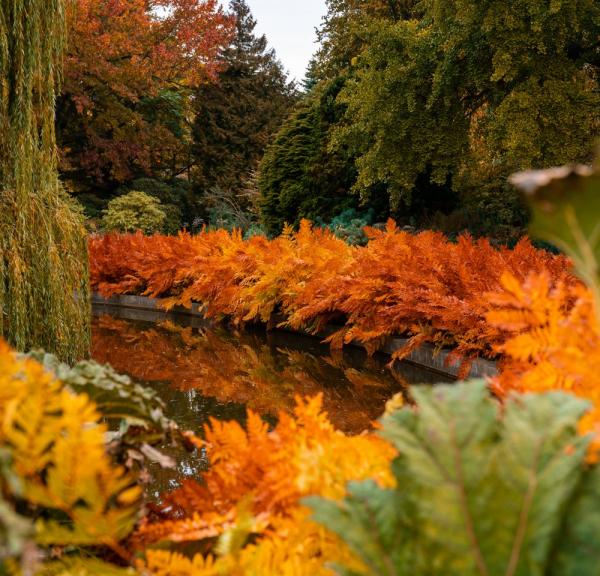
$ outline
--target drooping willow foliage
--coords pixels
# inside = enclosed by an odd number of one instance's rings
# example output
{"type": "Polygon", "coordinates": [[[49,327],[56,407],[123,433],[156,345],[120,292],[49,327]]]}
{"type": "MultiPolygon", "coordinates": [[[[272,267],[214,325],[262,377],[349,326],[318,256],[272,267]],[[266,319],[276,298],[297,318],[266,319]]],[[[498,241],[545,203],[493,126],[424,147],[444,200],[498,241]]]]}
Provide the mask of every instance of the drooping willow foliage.
{"type": "Polygon", "coordinates": [[[89,345],[89,293],[85,230],[83,220],[59,182],[57,171],[57,151],[55,137],[55,102],[65,40],[65,0],[0,0],[0,334],[20,350],[41,346],[68,361],[86,355],[89,345]]]}

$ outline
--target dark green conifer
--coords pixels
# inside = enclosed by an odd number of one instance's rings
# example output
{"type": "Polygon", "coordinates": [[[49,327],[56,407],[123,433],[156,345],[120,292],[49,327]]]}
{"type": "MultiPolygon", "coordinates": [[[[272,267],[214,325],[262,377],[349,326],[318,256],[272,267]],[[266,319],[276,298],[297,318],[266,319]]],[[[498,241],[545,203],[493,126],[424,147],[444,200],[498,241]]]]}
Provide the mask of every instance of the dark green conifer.
{"type": "Polygon", "coordinates": [[[195,163],[195,181],[202,189],[209,191],[215,187],[234,193],[242,189],[255,170],[269,140],[288,113],[295,99],[295,85],[289,81],[273,50],[269,49],[266,37],[255,34],[256,22],[245,0],[232,0],[229,7],[237,22],[235,33],[231,43],[223,52],[221,58],[223,68],[219,75],[218,82],[204,85],[195,93],[194,154],[195,163]]]}
{"type": "Polygon", "coordinates": [[[261,196],[260,205],[262,221],[270,235],[279,233],[285,223],[297,224],[301,218],[327,222],[344,210],[358,207],[358,196],[348,193],[356,178],[353,159],[340,150],[332,152],[328,149],[330,127],[340,120],[344,108],[335,102],[337,96],[346,79],[340,76],[337,80],[320,84],[308,94],[285,123],[266,152],[260,167],[259,188],[261,196]]]}

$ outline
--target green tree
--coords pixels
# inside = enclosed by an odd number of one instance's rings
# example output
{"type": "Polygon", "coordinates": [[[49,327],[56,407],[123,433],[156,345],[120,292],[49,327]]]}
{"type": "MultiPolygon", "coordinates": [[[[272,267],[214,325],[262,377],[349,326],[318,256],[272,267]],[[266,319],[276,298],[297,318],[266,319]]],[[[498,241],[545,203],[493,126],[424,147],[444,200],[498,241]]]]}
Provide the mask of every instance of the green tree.
{"type": "Polygon", "coordinates": [[[55,138],[55,97],[65,38],[65,3],[61,0],[28,0],[24,1],[0,0],[0,150],[0,334],[21,351],[37,346],[55,352],[64,360],[74,360],[89,353],[89,296],[86,235],[81,215],[76,211],[64,192],[57,175],[57,152],[55,138]]]}
{"type": "Polygon", "coordinates": [[[369,38],[369,23],[373,21],[395,21],[412,18],[418,13],[418,0],[327,0],[327,12],[322,24],[318,31],[319,48],[311,67],[311,74],[321,80],[331,80],[348,70],[352,65],[353,59],[358,56],[368,44],[369,38]]]}
{"type": "Polygon", "coordinates": [[[332,82],[324,82],[307,95],[283,126],[266,152],[260,166],[259,181],[261,217],[269,234],[278,234],[286,223],[297,224],[301,218],[328,220],[347,209],[358,207],[358,197],[348,193],[356,178],[353,159],[340,150],[333,152],[328,150],[330,128],[343,115],[343,107],[336,103],[336,98],[345,81],[343,76],[332,82]]]}
{"type": "Polygon", "coordinates": [[[371,24],[368,45],[359,57],[353,80],[348,83],[340,99],[348,106],[345,122],[336,132],[336,143],[350,147],[357,158],[358,177],[356,189],[364,193],[376,183],[386,184],[394,206],[408,205],[428,188],[463,190],[482,182],[504,194],[503,182],[510,171],[589,159],[594,141],[600,132],[597,51],[600,22],[600,5],[594,0],[543,2],[528,0],[508,3],[497,0],[422,1],[422,18],[371,24]]]}
{"type": "Polygon", "coordinates": [[[223,68],[216,83],[202,85],[195,93],[195,121],[193,131],[194,143],[193,147],[194,181],[204,190],[208,191],[216,187],[228,192],[237,193],[251,177],[270,138],[287,115],[295,99],[295,85],[289,82],[284,71],[273,50],[268,49],[266,36],[256,36],[255,29],[256,23],[245,0],[231,0],[229,10],[236,20],[235,34],[229,46],[224,49],[219,61],[223,68]]]}
{"type": "Polygon", "coordinates": [[[107,209],[103,211],[102,228],[107,231],[130,232],[140,230],[146,234],[151,234],[164,231],[164,227],[167,222],[167,216],[161,205],[160,200],[143,192],[137,191],[132,191],[127,194],[117,197],[108,203],[107,209]]]}
{"type": "Polygon", "coordinates": [[[309,65],[303,85],[307,95],[284,125],[265,155],[260,170],[261,213],[268,230],[273,234],[281,231],[284,222],[297,223],[302,218],[308,218],[322,224],[330,223],[336,229],[349,213],[357,216],[356,220],[388,217],[389,203],[385,186],[377,184],[370,188],[370,216],[357,214],[360,199],[351,192],[357,178],[355,146],[342,145],[332,150],[330,143],[332,130],[344,119],[345,105],[335,100],[347,82],[353,82],[353,63],[368,44],[370,26],[378,22],[386,23],[408,18],[416,13],[416,0],[327,0],[328,12],[319,31],[320,48],[309,65]]]}

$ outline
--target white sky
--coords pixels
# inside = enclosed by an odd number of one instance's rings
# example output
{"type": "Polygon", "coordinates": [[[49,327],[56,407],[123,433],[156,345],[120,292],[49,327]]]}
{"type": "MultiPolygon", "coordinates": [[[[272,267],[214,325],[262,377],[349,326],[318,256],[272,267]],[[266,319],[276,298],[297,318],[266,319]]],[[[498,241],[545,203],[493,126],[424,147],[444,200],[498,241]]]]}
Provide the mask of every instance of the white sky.
{"type": "Polygon", "coordinates": [[[271,47],[275,48],[278,57],[289,72],[291,76],[299,81],[304,78],[307,66],[311,57],[316,50],[316,41],[315,28],[318,27],[326,11],[325,0],[247,0],[254,16],[257,21],[257,33],[265,33],[271,47]]]}

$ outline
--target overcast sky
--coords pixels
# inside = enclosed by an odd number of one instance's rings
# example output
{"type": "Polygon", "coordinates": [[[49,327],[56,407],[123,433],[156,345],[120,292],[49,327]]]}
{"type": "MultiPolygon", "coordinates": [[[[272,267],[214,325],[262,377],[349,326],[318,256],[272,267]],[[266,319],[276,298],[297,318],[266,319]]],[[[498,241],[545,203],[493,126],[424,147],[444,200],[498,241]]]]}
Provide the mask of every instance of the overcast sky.
{"type": "Polygon", "coordinates": [[[291,76],[299,81],[304,78],[307,65],[316,48],[316,42],[315,28],[318,27],[326,11],[325,0],[247,0],[257,22],[257,32],[266,34],[270,44],[276,51],[285,68],[290,72],[291,76]]]}

